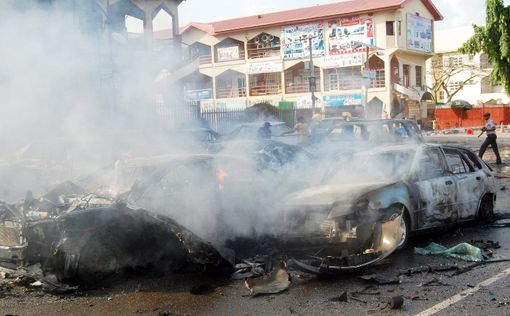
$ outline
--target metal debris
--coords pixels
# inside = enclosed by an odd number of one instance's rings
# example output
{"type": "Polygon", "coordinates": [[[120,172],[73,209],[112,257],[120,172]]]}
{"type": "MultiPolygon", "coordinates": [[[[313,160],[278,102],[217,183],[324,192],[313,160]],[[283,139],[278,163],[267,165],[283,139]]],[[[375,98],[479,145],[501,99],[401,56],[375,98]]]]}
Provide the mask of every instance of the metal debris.
{"type": "Polygon", "coordinates": [[[368,275],[360,276],[359,278],[365,281],[373,282],[376,284],[381,285],[400,284],[402,280],[398,277],[387,277],[389,278],[378,276],[375,274],[370,274],[372,275],[368,275]]]}
{"type": "Polygon", "coordinates": [[[269,274],[263,277],[252,279],[247,279],[245,282],[246,287],[248,288],[252,297],[260,295],[269,294],[277,294],[287,290],[291,282],[291,278],[287,271],[287,267],[285,263],[281,262],[275,270],[269,274]]]}

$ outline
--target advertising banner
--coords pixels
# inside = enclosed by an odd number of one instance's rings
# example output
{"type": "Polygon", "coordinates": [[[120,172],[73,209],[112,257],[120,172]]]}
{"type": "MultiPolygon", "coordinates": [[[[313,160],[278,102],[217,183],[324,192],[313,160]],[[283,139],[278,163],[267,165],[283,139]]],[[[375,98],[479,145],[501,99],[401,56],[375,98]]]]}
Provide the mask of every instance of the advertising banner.
{"type": "Polygon", "coordinates": [[[230,47],[222,47],[217,49],[217,58],[219,62],[235,60],[239,60],[240,58],[240,53],[239,46],[234,46],[230,47]]]}
{"type": "Polygon", "coordinates": [[[359,66],[363,65],[364,53],[357,53],[353,54],[334,56],[330,56],[324,57],[324,59],[320,62],[320,66],[324,69],[328,69],[341,68],[346,67],[359,66]]]}
{"type": "Polygon", "coordinates": [[[202,89],[200,90],[192,90],[186,91],[186,92],[188,99],[193,100],[197,100],[212,99],[213,97],[213,90],[211,89],[202,89]]]}
{"type": "Polygon", "coordinates": [[[361,105],[362,103],[362,95],[360,94],[346,94],[348,95],[323,96],[324,106],[329,107],[339,107],[344,106],[361,105]]]}
{"type": "Polygon", "coordinates": [[[283,70],[283,63],[279,61],[268,61],[270,62],[253,63],[249,63],[248,66],[248,74],[256,74],[267,73],[282,72],[283,70]]]}
{"type": "Polygon", "coordinates": [[[349,54],[359,52],[366,52],[366,47],[351,41],[356,41],[375,46],[375,40],[373,20],[372,16],[354,16],[352,17],[342,18],[337,21],[329,22],[327,32],[329,43],[328,47],[329,55],[349,54]]]}
{"type": "Polygon", "coordinates": [[[432,53],[432,46],[433,41],[432,36],[432,21],[423,17],[412,14],[407,14],[407,49],[414,50],[428,53],[432,53]]]}
{"type": "Polygon", "coordinates": [[[324,39],[324,31],[322,23],[313,23],[315,24],[297,25],[282,28],[282,38],[281,47],[282,45],[283,58],[287,60],[292,59],[300,59],[309,57],[310,48],[308,38],[312,36],[312,53],[314,57],[319,57],[324,56],[325,52],[324,39]]]}

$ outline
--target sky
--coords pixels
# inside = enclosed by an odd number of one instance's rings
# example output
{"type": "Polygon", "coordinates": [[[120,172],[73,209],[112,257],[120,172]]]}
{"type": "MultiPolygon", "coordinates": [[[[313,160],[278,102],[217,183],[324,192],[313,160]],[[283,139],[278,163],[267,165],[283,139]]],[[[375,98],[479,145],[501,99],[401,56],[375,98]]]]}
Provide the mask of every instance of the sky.
{"type": "MultiPolygon", "coordinates": [[[[186,0],[179,6],[180,23],[182,27],[190,22],[211,22],[220,20],[264,13],[317,5],[338,2],[340,0],[289,0],[285,1],[265,0],[217,0],[213,1],[207,0],[186,0]]],[[[432,0],[444,17],[444,21],[435,23],[438,30],[484,23],[485,0],[432,0]]],[[[155,30],[168,29],[170,24],[170,18],[165,14],[161,14],[154,20],[154,26],[155,30]]],[[[142,25],[130,22],[129,24],[129,31],[139,31],[142,25]]],[[[506,5],[510,5],[510,0],[505,0],[506,5]]]]}

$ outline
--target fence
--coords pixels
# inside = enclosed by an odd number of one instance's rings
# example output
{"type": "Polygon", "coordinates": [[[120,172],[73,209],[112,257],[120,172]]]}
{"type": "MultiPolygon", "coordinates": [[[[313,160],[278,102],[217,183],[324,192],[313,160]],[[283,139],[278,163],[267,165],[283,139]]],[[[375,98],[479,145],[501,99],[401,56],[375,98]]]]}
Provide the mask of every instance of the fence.
{"type": "Polygon", "coordinates": [[[193,121],[197,122],[202,121],[201,123],[207,122],[210,127],[221,134],[228,133],[237,127],[240,123],[258,121],[273,121],[275,120],[285,122],[289,127],[293,127],[296,123],[298,118],[302,116],[307,122],[311,119],[313,112],[312,108],[298,109],[281,109],[266,106],[262,107],[255,106],[247,109],[243,107],[223,109],[201,107],[199,102],[194,101],[187,104],[183,107],[171,107],[161,104],[157,104],[155,113],[158,122],[164,126],[172,128],[176,128],[192,124],[193,121]]]}
{"type": "Polygon", "coordinates": [[[442,108],[437,108],[435,111],[436,129],[446,129],[464,127],[474,127],[483,126],[485,122],[482,115],[487,112],[491,114],[491,117],[497,125],[502,123],[506,125],[510,123],[510,106],[501,106],[484,106],[466,110],[462,109],[442,108]]]}

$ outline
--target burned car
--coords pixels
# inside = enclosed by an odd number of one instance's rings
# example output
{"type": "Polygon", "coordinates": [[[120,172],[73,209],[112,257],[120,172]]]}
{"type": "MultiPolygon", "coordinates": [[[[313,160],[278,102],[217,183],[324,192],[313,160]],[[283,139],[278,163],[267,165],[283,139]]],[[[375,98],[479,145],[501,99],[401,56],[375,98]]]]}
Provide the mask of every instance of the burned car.
{"type": "Polygon", "coordinates": [[[465,221],[479,219],[485,220],[492,217],[496,197],[495,180],[489,167],[472,152],[464,148],[422,144],[418,145],[398,145],[382,147],[341,156],[328,169],[320,185],[293,194],[287,198],[284,207],[284,225],[287,230],[285,237],[290,247],[297,245],[295,259],[291,263],[306,271],[319,274],[359,268],[378,262],[404,246],[410,234],[417,231],[445,226],[465,221]],[[306,247],[302,246],[305,239],[306,247]]]}
{"type": "Polygon", "coordinates": [[[30,195],[19,204],[0,203],[0,265],[13,269],[40,264],[45,274],[52,274],[59,281],[68,281],[93,282],[126,269],[156,268],[165,272],[177,270],[189,263],[201,271],[228,268],[229,264],[213,247],[167,216],[128,206],[122,201],[93,194],[84,194],[82,189],[70,183],[65,183],[37,199],[30,195]]]}

